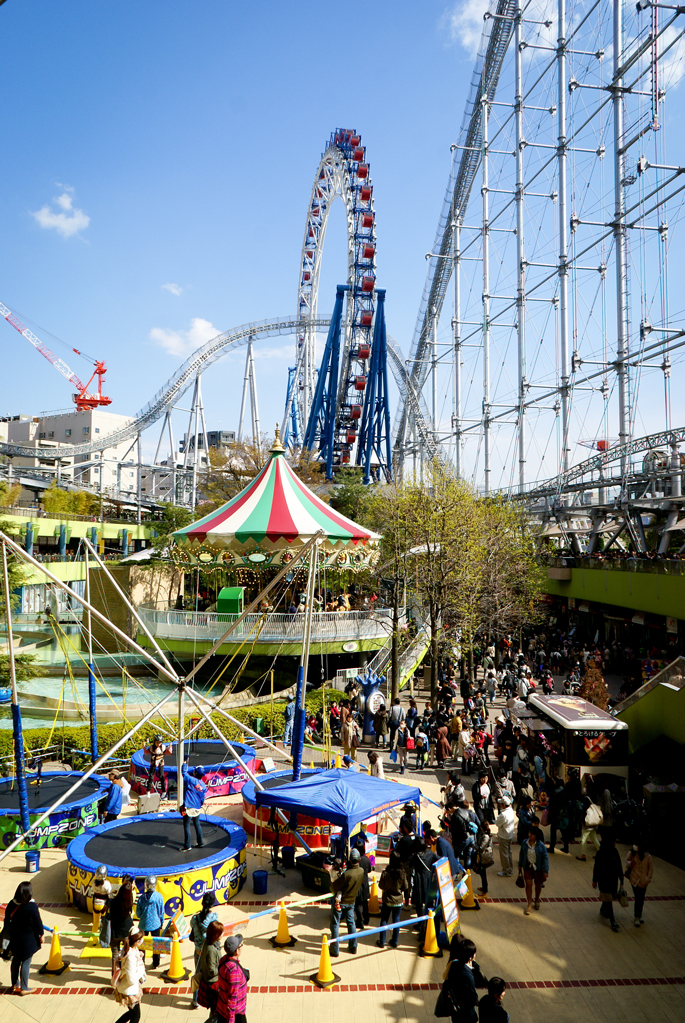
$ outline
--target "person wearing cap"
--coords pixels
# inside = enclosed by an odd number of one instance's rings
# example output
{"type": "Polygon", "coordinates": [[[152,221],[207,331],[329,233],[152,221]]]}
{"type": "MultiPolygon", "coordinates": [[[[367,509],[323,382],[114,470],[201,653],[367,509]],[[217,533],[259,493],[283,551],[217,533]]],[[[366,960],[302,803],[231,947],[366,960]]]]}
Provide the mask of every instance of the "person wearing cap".
{"type": "Polygon", "coordinates": [[[346,769],[350,770],[354,773],[358,773],[360,769],[358,763],[352,759],[352,757],[348,755],[345,755],[342,761],[346,769]]]}
{"type": "Polygon", "coordinates": [[[295,713],[296,707],[293,695],[289,694],[287,698],[287,703],[284,712],[284,720],[285,724],[284,731],[284,745],[288,745],[292,744],[295,713]]]}
{"type": "Polygon", "coordinates": [[[183,803],[180,808],[183,820],[185,845],[183,851],[190,851],[191,845],[190,823],[192,819],[196,834],[198,848],[204,846],[202,831],[199,818],[204,802],[207,790],[206,785],[199,779],[190,774],[187,763],[184,763],[182,771],[183,783],[183,803]]]}
{"type": "Polygon", "coordinates": [[[216,1016],[216,1023],[246,1023],[247,982],[250,976],[241,965],[240,961],[243,939],[242,934],[235,934],[226,938],[224,942],[225,955],[219,963],[218,980],[218,994],[216,1016]]]}
{"type": "Polygon", "coordinates": [[[110,785],[103,811],[104,813],[103,823],[108,823],[117,819],[122,810],[123,794],[118,771],[111,771],[108,776],[110,785]]]}
{"type": "Polygon", "coordinates": [[[331,938],[330,955],[336,958],[339,954],[339,945],[338,941],[340,924],[343,919],[347,926],[349,938],[348,950],[350,954],[357,954],[356,927],[354,909],[356,899],[365,878],[364,871],[360,865],[360,850],[354,847],[350,854],[348,867],[340,876],[331,882],[331,890],[334,896],[331,905],[331,938]]]}
{"type": "Polygon", "coordinates": [[[511,851],[511,846],[517,830],[517,818],[512,806],[510,795],[503,793],[498,804],[500,811],[494,822],[497,828],[499,855],[502,869],[497,875],[505,877],[512,876],[513,870],[513,865],[511,851]]]}
{"type": "MultiPolygon", "coordinates": [[[[157,880],[156,876],[150,874],[145,880],[145,891],[140,895],[136,904],[136,911],[138,916],[139,928],[146,935],[159,936],[165,919],[164,902],[161,894],[156,890],[157,880]]],[[[153,952],[152,959],[152,968],[156,969],[160,962],[160,954],[153,952]]]]}

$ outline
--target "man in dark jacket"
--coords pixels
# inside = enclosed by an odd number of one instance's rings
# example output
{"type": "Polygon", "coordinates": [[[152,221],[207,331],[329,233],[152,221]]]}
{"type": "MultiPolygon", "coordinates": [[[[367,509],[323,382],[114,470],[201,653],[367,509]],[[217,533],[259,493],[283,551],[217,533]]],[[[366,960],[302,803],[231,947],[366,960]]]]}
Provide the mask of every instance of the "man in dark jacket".
{"type": "Polygon", "coordinates": [[[369,916],[368,903],[370,895],[369,876],[371,869],[371,863],[369,857],[365,854],[363,842],[356,846],[360,854],[359,865],[364,872],[364,879],[356,898],[355,903],[355,919],[356,927],[361,930],[364,926],[368,926],[370,920],[369,916]]]}
{"type": "Polygon", "coordinates": [[[331,891],[335,894],[331,906],[331,938],[330,955],[336,958],[339,954],[338,938],[341,919],[346,923],[349,936],[348,952],[355,955],[357,951],[356,930],[354,914],[355,901],[364,880],[364,870],[359,866],[360,852],[355,847],[350,854],[350,863],[347,869],[336,879],[331,884],[331,891]]]}

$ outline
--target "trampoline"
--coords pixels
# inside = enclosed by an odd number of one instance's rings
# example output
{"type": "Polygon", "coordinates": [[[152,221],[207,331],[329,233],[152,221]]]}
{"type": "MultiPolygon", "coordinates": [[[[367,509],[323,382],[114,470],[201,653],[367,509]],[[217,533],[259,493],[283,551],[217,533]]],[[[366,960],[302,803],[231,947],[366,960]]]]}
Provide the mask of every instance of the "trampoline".
{"type": "Polygon", "coordinates": [[[67,852],[67,900],[85,911],[90,911],[91,887],[96,869],[101,863],[107,867],[109,879],[117,885],[126,873],[132,876],[139,892],[144,891],[144,878],[153,873],[158,877],[157,889],[163,896],[166,916],[173,916],[180,908],[185,916],[200,910],[203,894],[213,892],[218,903],[224,903],[237,894],[244,882],[246,869],[246,835],[241,827],[224,818],[200,814],[204,844],[185,853],[182,817],[177,813],[141,815],[118,820],[93,828],[70,843],[67,852]]]}
{"type": "MultiPolygon", "coordinates": [[[[100,803],[105,801],[110,785],[109,779],[92,774],[88,779],[82,780],[78,790],[74,793],[69,802],[60,806],[41,824],[36,828],[31,838],[17,846],[19,850],[61,847],[66,845],[79,835],[98,824],[100,803]]],[[[83,776],[83,772],[47,772],[42,774],[39,784],[36,775],[26,774],[29,811],[29,819],[33,822],[83,776]]],[[[20,820],[19,795],[15,776],[0,781],[0,847],[7,848],[21,831],[20,820]]]]}
{"type": "MultiPolygon", "coordinates": [[[[240,792],[248,777],[243,769],[235,759],[231,759],[229,751],[221,740],[191,740],[184,741],[185,757],[192,771],[200,767],[202,780],[207,787],[207,798],[229,795],[240,792]]],[[[150,763],[150,755],[138,749],[131,757],[129,779],[133,791],[140,794],[146,792],[150,763]]],[[[170,786],[175,789],[177,776],[176,757],[177,743],[171,743],[173,753],[166,755],[164,772],[170,786]]],[[[256,770],[256,754],[252,747],[239,742],[230,742],[252,772],[256,770]]],[[[159,780],[156,776],[153,780],[153,789],[161,794],[162,788],[159,780]]]]}
{"type": "MultiPolygon", "coordinates": [[[[261,837],[264,842],[271,843],[275,837],[273,831],[268,825],[271,812],[267,807],[256,807],[254,782],[249,781],[242,787],[243,811],[243,826],[246,832],[252,836],[261,837]]],[[[331,835],[339,834],[340,828],[323,819],[297,814],[297,831],[304,839],[311,849],[329,848],[331,835]]],[[[265,789],[292,783],[292,769],[259,776],[258,780],[265,789]]],[[[295,845],[296,841],[287,825],[277,819],[277,824],[280,835],[279,842],[281,846],[295,845]]],[[[301,772],[301,778],[321,773],[321,769],[314,770],[308,769],[301,772]]],[[[376,833],[376,821],[374,817],[366,826],[367,832],[376,833]]]]}

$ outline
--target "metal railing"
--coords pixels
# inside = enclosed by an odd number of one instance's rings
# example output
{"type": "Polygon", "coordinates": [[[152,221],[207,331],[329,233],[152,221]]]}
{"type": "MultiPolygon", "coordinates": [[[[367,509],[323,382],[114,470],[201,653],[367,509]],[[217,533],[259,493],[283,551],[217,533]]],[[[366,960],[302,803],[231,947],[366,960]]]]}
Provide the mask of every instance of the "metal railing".
{"type": "Polygon", "coordinates": [[[573,556],[543,559],[543,563],[546,567],[571,568],[625,572],[635,572],[670,575],[675,576],[685,576],[685,561],[675,558],[662,558],[658,557],[650,558],[632,555],[625,557],[603,557],[597,556],[577,557],[573,556]]]}
{"type": "MultiPolygon", "coordinates": [[[[166,638],[216,640],[240,615],[214,612],[201,612],[170,610],[143,604],[138,609],[141,617],[152,634],[166,638]]],[[[312,614],[312,642],[357,640],[371,638],[376,639],[388,636],[392,630],[392,609],[376,609],[370,612],[322,612],[312,614]]],[[[258,642],[302,642],[304,627],[304,614],[271,614],[265,615],[249,614],[242,620],[230,639],[258,635],[258,642]]]]}

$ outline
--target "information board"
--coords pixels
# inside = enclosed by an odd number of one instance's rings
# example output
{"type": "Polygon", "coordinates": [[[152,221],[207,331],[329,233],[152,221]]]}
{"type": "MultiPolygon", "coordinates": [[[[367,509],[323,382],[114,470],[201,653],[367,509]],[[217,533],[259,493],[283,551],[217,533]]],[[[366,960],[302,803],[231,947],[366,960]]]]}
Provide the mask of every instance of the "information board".
{"type": "Polygon", "coordinates": [[[459,914],[449,861],[446,857],[440,859],[435,863],[435,867],[446,932],[449,941],[460,932],[459,914]]]}

